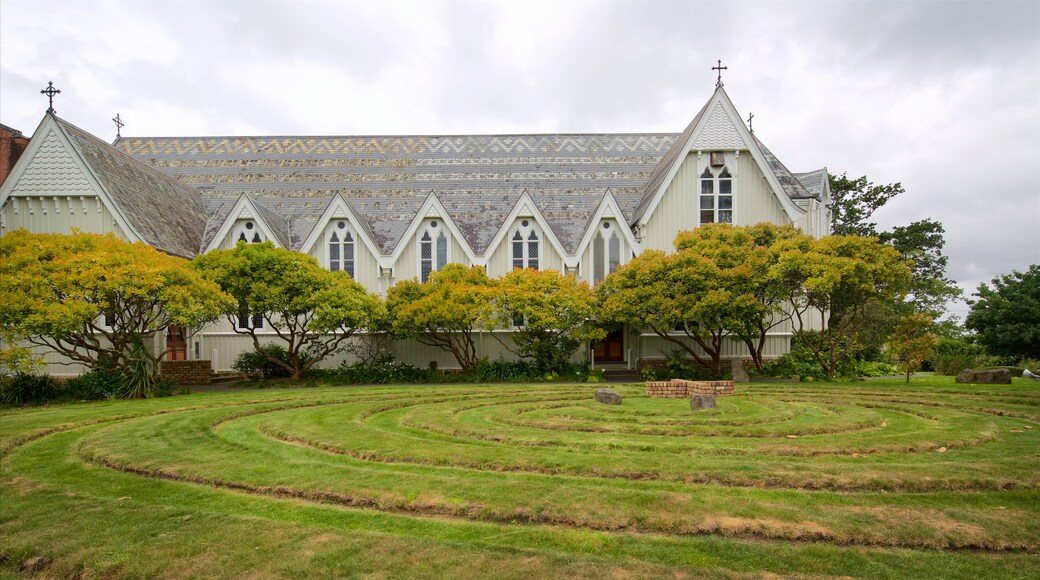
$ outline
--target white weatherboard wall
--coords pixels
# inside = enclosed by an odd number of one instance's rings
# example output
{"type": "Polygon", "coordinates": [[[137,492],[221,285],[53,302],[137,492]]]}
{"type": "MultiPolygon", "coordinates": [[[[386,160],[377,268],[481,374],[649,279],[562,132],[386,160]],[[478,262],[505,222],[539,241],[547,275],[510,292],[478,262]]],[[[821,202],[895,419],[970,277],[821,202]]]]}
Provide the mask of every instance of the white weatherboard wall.
{"type": "MultiPolygon", "coordinates": [[[[354,254],[355,258],[354,271],[354,279],[362,285],[368,292],[378,294],[382,289],[380,285],[380,267],[376,258],[355,231],[352,235],[354,239],[354,254]]],[[[310,250],[310,255],[316,259],[323,268],[329,269],[328,254],[328,242],[327,237],[324,233],[310,250]]],[[[333,219],[329,227],[334,227],[335,222],[344,220],[333,219]]]]}
{"type": "MultiPolygon", "coordinates": [[[[669,252],[674,251],[673,242],[678,232],[695,229],[699,224],[699,204],[700,176],[709,163],[708,151],[699,156],[696,152],[690,152],[666,190],[653,214],[647,222],[646,233],[642,242],[643,249],[657,249],[669,252]]],[[[739,157],[733,152],[725,152],[726,165],[735,179],[735,225],[752,225],[762,222],[787,224],[791,222],[757,163],[747,151],[741,151],[739,157]]]]}
{"type": "MultiPolygon", "coordinates": [[[[510,239],[515,228],[510,228],[507,234],[492,252],[487,263],[487,270],[490,277],[495,278],[503,276],[512,270],[512,243],[510,239]]],[[[541,232],[540,246],[541,258],[539,265],[539,270],[551,270],[564,271],[563,258],[556,249],[546,238],[545,233],[541,232]]]]}

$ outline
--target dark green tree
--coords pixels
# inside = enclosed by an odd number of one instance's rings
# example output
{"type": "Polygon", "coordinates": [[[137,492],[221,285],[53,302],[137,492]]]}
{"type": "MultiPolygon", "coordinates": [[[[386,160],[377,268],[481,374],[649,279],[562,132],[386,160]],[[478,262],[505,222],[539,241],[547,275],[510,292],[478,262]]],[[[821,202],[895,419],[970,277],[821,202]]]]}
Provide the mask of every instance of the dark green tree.
{"type": "Polygon", "coordinates": [[[875,211],[886,204],[890,200],[905,191],[900,183],[876,185],[863,176],[850,180],[845,172],[838,176],[830,175],[832,226],[833,233],[838,235],[877,236],[876,223],[868,221],[875,211]]]}
{"type": "Polygon", "coordinates": [[[992,279],[992,288],[984,283],[980,284],[975,295],[979,299],[969,300],[970,310],[965,322],[966,326],[977,333],[976,339],[990,354],[1017,357],[1040,358],[1040,265],[1033,264],[1024,273],[1016,271],[992,279]]]}
{"type": "Polygon", "coordinates": [[[906,226],[897,226],[890,231],[878,232],[876,222],[869,221],[873,214],[893,198],[906,192],[900,183],[878,185],[868,181],[866,175],[850,180],[845,173],[839,176],[830,176],[833,222],[832,229],[834,234],[878,237],[881,241],[895,248],[907,259],[913,261],[909,291],[905,299],[892,305],[891,320],[915,312],[929,312],[935,319],[945,313],[948,301],[961,297],[962,291],[945,275],[948,259],[943,253],[945,232],[941,223],[931,219],[916,221],[906,226]]]}

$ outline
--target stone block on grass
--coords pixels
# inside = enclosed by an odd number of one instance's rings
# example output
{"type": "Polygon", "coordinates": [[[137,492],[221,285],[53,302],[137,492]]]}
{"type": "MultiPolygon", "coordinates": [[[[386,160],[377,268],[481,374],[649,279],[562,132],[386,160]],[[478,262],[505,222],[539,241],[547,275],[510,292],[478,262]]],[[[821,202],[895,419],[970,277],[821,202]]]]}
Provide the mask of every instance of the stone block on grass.
{"type": "Polygon", "coordinates": [[[622,401],[622,397],[620,393],[612,389],[606,388],[600,388],[595,391],[595,400],[600,403],[614,405],[619,405],[622,401]]]}
{"type": "Polygon", "coordinates": [[[716,408],[716,404],[715,397],[711,395],[697,394],[690,397],[690,405],[692,411],[710,408],[716,408]]]}

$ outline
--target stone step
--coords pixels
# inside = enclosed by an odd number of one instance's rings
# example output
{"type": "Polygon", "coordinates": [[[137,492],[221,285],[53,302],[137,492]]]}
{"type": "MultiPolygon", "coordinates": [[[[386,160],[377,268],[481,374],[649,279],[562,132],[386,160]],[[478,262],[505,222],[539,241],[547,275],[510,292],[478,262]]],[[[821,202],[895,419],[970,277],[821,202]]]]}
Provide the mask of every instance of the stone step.
{"type": "Polygon", "coordinates": [[[210,379],[210,384],[234,382],[246,379],[246,376],[241,373],[233,371],[221,371],[212,373],[210,379]]]}
{"type": "Polygon", "coordinates": [[[604,379],[608,382],[614,383],[635,382],[641,382],[642,380],[641,374],[638,371],[630,369],[608,369],[604,371],[604,379]]]}

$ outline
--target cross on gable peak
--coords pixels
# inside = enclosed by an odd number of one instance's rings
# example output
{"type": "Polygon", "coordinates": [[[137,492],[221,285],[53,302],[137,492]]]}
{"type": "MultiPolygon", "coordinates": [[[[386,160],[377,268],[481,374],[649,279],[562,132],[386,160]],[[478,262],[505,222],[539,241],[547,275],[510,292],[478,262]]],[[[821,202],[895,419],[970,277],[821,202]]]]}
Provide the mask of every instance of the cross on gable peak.
{"type": "Polygon", "coordinates": [[[61,90],[55,88],[52,81],[48,81],[48,86],[44,89],[39,92],[42,94],[47,95],[49,100],[49,104],[48,109],[45,111],[50,114],[54,114],[57,112],[53,107],[53,100],[54,96],[61,93],[61,90]]]}
{"type": "Polygon", "coordinates": [[[716,88],[719,88],[723,86],[722,80],[721,79],[721,75],[723,70],[728,70],[728,66],[721,66],[721,58],[717,62],[717,66],[713,66],[712,69],[718,71],[718,75],[717,79],[716,88]]]}

